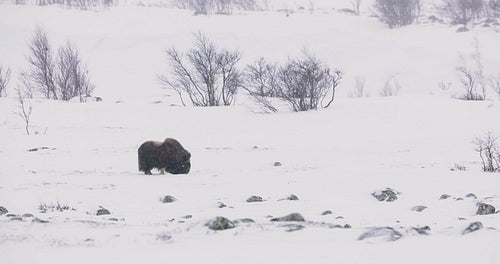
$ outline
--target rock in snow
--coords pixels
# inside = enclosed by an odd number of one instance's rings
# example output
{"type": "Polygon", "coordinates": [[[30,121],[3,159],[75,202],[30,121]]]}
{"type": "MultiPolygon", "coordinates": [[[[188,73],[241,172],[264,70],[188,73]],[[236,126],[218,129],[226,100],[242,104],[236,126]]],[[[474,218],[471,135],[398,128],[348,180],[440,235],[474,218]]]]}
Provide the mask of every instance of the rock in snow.
{"type": "Polygon", "coordinates": [[[217,217],[213,220],[209,221],[206,225],[212,230],[219,231],[229,229],[231,229],[235,227],[235,224],[227,218],[218,216],[220,217],[217,217]]]}
{"type": "Polygon", "coordinates": [[[483,228],[483,224],[480,222],[472,222],[462,233],[462,234],[466,234],[474,232],[479,230],[483,228]]]}
{"type": "Polygon", "coordinates": [[[372,197],[373,196],[379,201],[393,202],[394,201],[399,198],[396,196],[400,194],[400,193],[390,188],[387,188],[381,191],[372,193],[372,197]]]}
{"type": "Polygon", "coordinates": [[[375,227],[362,234],[358,239],[358,240],[362,240],[370,238],[384,238],[388,241],[395,241],[400,239],[403,235],[399,232],[390,227],[375,227]]]}
{"type": "Polygon", "coordinates": [[[280,222],[285,221],[296,221],[301,222],[305,221],[304,217],[301,214],[297,213],[291,213],[291,214],[281,217],[271,219],[271,221],[276,221],[280,222]]]}
{"type": "Polygon", "coordinates": [[[494,214],[496,210],[494,206],[488,204],[482,203],[478,203],[478,208],[476,214],[477,215],[483,215],[494,214]]]}

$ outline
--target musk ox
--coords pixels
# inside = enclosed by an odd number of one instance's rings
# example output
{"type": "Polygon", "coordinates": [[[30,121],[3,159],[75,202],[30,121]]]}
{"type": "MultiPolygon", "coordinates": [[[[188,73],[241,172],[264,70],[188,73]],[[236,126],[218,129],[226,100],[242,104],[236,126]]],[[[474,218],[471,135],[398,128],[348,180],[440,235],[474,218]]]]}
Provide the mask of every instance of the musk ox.
{"type": "Polygon", "coordinates": [[[166,171],[172,174],[188,174],[191,166],[190,161],[191,154],[186,150],[182,146],[177,140],[168,137],[164,142],[148,141],[144,142],[139,148],[138,151],[139,171],[144,171],[146,174],[151,175],[151,169],[155,168],[160,169],[162,175],[166,171]]]}

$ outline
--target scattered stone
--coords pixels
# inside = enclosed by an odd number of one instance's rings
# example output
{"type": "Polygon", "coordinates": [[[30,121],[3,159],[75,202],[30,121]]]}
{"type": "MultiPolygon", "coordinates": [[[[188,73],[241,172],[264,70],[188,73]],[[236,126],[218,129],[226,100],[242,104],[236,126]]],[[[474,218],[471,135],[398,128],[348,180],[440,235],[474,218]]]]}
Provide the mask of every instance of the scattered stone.
{"type": "Polygon", "coordinates": [[[6,214],[6,217],[15,217],[18,215],[14,214],[10,213],[11,214],[6,214]]]}
{"type": "Polygon", "coordinates": [[[476,213],[476,215],[483,215],[494,214],[496,210],[494,206],[488,204],[482,203],[478,203],[478,209],[476,213]]]}
{"type": "Polygon", "coordinates": [[[51,148],[47,147],[41,147],[39,148],[34,148],[27,150],[30,152],[35,152],[41,150],[47,150],[51,148]]]}
{"type": "Polygon", "coordinates": [[[287,221],[291,221],[304,222],[305,220],[303,216],[301,214],[297,213],[291,213],[291,214],[281,217],[271,219],[271,221],[276,221],[280,222],[287,221]]]}
{"type": "Polygon", "coordinates": [[[345,224],[343,227],[343,228],[348,229],[352,228],[352,226],[348,224],[345,224]]]}
{"type": "Polygon", "coordinates": [[[305,228],[305,226],[298,224],[286,224],[281,226],[286,228],[286,232],[292,232],[301,230],[305,228]]]}
{"type": "Polygon", "coordinates": [[[110,211],[104,208],[100,208],[97,212],[98,217],[100,215],[107,215],[111,214],[110,211]]]}
{"type": "Polygon", "coordinates": [[[256,222],[252,219],[248,218],[244,218],[242,219],[238,219],[233,221],[233,223],[237,224],[242,223],[254,223],[256,222]]]}
{"type": "Polygon", "coordinates": [[[474,232],[479,230],[483,228],[483,226],[481,222],[474,222],[470,224],[462,233],[462,234],[466,234],[474,232]]]}
{"type": "Polygon", "coordinates": [[[344,217],[343,216],[340,216],[336,217],[336,219],[344,219],[344,217]]]}
{"type": "Polygon", "coordinates": [[[382,191],[372,193],[372,197],[373,196],[379,201],[393,202],[394,201],[399,197],[396,196],[400,194],[400,193],[390,188],[387,188],[382,191]]]}
{"type": "Polygon", "coordinates": [[[258,196],[251,196],[251,197],[247,199],[248,204],[249,203],[256,202],[262,202],[264,201],[262,197],[258,196]]]}
{"type": "Polygon", "coordinates": [[[403,235],[399,232],[390,227],[375,227],[362,234],[358,239],[359,240],[363,240],[369,238],[383,238],[385,237],[387,241],[395,241],[400,239],[403,235]]]}
{"type": "Polygon", "coordinates": [[[23,219],[24,218],[20,217],[15,216],[17,217],[13,217],[9,220],[14,221],[21,221],[22,223],[23,219]]]}
{"type": "Polygon", "coordinates": [[[327,210],[323,212],[322,213],[321,215],[325,216],[326,215],[330,215],[334,213],[330,210],[327,210]]]}
{"type": "Polygon", "coordinates": [[[444,195],[441,195],[439,200],[443,200],[447,199],[451,197],[451,195],[446,194],[442,194],[444,195]]]}
{"type": "Polygon", "coordinates": [[[423,226],[425,227],[412,227],[411,229],[412,231],[416,231],[418,234],[423,235],[428,235],[430,234],[426,231],[430,231],[432,229],[428,226],[423,226]]]}
{"type": "Polygon", "coordinates": [[[462,217],[458,217],[458,220],[463,221],[468,220],[466,218],[462,217]]]}
{"type": "Polygon", "coordinates": [[[276,167],[282,166],[282,163],[278,162],[275,162],[274,165],[276,167]]]}
{"type": "Polygon", "coordinates": [[[168,195],[166,196],[162,199],[162,203],[172,203],[176,201],[177,199],[175,197],[168,195]]]}
{"type": "Polygon", "coordinates": [[[219,201],[220,202],[216,202],[218,203],[218,208],[223,208],[227,207],[227,205],[219,201]]]}
{"type": "Polygon", "coordinates": [[[40,219],[36,217],[34,217],[32,221],[34,223],[49,223],[49,221],[40,219]]]}
{"type": "Polygon", "coordinates": [[[235,224],[231,221],[224,217],[219,217],[216,217],[216,219],[210,221],[206,224],[211,230],[218,231],[229,229],[231,229],[235,227],[235,224]]]}
{"type": "Polygon", "coordinates": [[[107,220],[115,222],[119,221],[118,218],[110,218],[107,220]]]}
{"type": "Polygon", "coordinates": [[[165,241],[167,241],[171,239],[172,237],[172,236],[166,233],[161,233],[156,235],[156,240],[165,241]]]}
{"type": "Polygon", "coordinates": [[[8,211],[5,207],[1,206],[0,207],[0,215],[3,215],[8,213],[8,211]]]}
{"type": "Polygon", "coordinates": [[[188,219],[190,219],[194,216],[190,215],[186,215],[181,218],[188,219]]]}
{"type": "Polygon", "coordinates": [[[410,210],[418,212],[422,212],[424,210],[428,208],[425,206],[415,206],[410,210]]]}
{"type": "Polygon", "coordinates": [[[299,200],[297,196],[293,194],[290,195],[290,196],[285,199],[289,200],[299,200]]]}
{"type": "Polygon", "coordinates": [[[471,193],[468,194],[464,197],[468,198],[477,199],[477,196],[475,194],[471,193]]]}
{"type": "Polygon", "coordinates": [[[24,213],[22,217],[29,218],[34,217],[34,215],[30,213],[25,213],[25,215],[24,213]]]}

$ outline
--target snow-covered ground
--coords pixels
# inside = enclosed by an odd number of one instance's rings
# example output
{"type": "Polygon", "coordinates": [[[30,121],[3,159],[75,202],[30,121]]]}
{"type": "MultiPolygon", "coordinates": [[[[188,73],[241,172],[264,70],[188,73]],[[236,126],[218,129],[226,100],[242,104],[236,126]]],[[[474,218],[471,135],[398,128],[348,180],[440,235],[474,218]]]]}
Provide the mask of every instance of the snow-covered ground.
{"type": "MultiPolygon", "coordinates": [[[[455,33],[456,28],[443,24],[419,24],[391,30],[366,13],[359,17],[337,12],[328,7],[316,12],[297,12],[288,17],[279,12],[251,12],[229,16],[192,16],[190,12],[160,8],[119,7],[100,12],[84,12],[51,7],[0,5],[0,65],[11,67],[13,72],[8,96],[0,99],[0,205],[8,209],[10,216],[0,215],[0,262],[5,263],[162,263],[175,261],[183,263],[205,262],[210,263],[380,263],[392,261],[407,263],[500,263],[500,214],[476,215],[477,203],[482,202],[500,208],[500,174],[482,172],[479,154],[474,151],[472,139],[489,131],[500,134],[500,102],[492,91],[487,101],[469,102],[455,99],[461,92],[455,70],[460,54],[467,56],[473,52],[475,39],[479,45],[486,74],[500,71],[500,34],[493,28],[476,27],[466,33],[455,33]],[[333,106],[328,109],[304,113],[282,112],[264,115],[241,93],[236,106],[212,108],[180,107],[176,95],[159,87],[155,76],[168,70],[163,50],[174,45],[181,50],[191,48],[194,32],[202,31],[219,45],[242,52],[242,66],[260,57],[275,61],[298,55],[306,47],[331,66],[343,70],[345,75],[333,106]],[[103,98],[103,102],[76,103],[35,99],[29,137],[25,134],[23,120],[18,116],[14,90],[19,72],[26,68],[27,43],[36,25],[43,25],[55,47],[69,40],[78,47],[96,86],[95,95],[103,98]],[[146,140],[162,140],[167,137],[177,138],[192,155],[192,171],[187,175],[144,175],[137,171],[137,147],[146,140]],[[232,220],[250,218],[254,223],[241,223],[232,229],[212,232],[205,224],[218,215],[232,220]],[[399,240],[388,242],[386,236],[357,240],[373,227],[389,227],[403,235],[399,240]],[[379,97],[379,91],[390,77],[402,84],[398,97],[379,97]],[[371,193],[390,188],[400,192],[395,202],[379,202],[371,193]],[[349,98],[356,78],[365,78],[367,98],[349,98]],[[271,218],[284,216],[296,211],[307,221],[294,223],[272,222],[271,218]],[[462,234],[470,224],[479,221],[484,226],[480,231],[462,234]],[[260,203],[246,203],[247,198],[256,195],[265,199],[260,203]],[[438,82],[453,82],[449,90],[439,89],[438,82]],[[166,194],[178,199],[173,203],[160,202],[166,194]],[[428,235],[421,235],[413,229],[429,226],[428,235]],[[109,210],[109,215],[96,215],[101,206],[109,210]],[[416,206],[427,206],[421,213],[411,209],[416,206]],[[286,200],[293,193],[299,200],[286,200]],[[450,195],[449,199],[439,199],[444,194],[450,195]]],[[[335,8],[347,7],[347,0],[335,8]]]]}

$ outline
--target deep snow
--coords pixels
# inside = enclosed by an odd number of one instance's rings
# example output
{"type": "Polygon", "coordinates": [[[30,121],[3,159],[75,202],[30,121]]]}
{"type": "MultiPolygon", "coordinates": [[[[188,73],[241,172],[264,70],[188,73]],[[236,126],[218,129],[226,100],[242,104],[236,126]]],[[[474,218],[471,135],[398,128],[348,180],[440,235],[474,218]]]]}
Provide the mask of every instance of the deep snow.
{"type": "Polygon", "coordinates": [[[166,9],[122,7],[103,12],[84,12],[54,8],[0,5],[0,36],[0,60],[14,70],[8,97],[0,100],[0,204],[19,217],[0,216],[0,259],[5,263],[86,263],[90,261],[118,263],[163,263],[167,261],[222,263],[302,263],[379,263],[391,261],[406,263],[500,263],[500,233],[499,214],[475,216],[477,202],[486,202],[499,208],[500,174],[481,172],[480,160],[471,143],[473,137],[491,131],[500,134],[500,101],[491,92],[486,102],[466,102],[454,98],[459,92],[455,71],[459,53],[472,53],[474,38],[478,40],[486,72],[498,72],[500,35],[493,29],[475,28],[467,33],[456,33],[454,28],[440,24],[422,24],[391,30],[367,15],[355,17],[327,9],[312,14],[299,12],[288,17],[276,12],[247,13],[230,16],[193,16],[188,12],[166,9]],[[192,33],[201,30],[221,46],[239,49],[243,54],[242,66],[261,56],[279,61],[297,55],[305,46],[328,63],[346,72],[333,107],[328,109],[304,113],[282,112],[264,115],[241,93],[236,106],[212,108],[180,107],[176,95],[159,88],[155,76],[167,69],[163,50],[172,45],[184,49],[190,48],[192,33]],[[13,88],[16,84],[16,74],[26,67],[27,42],[36,25],[43,25],[56,46],[69,40],[77,44],[96,84],[95,94],[105,101],[84,103],[35,100],[30,135],[24,135],[24,124],[17,114],[13,88]],[[176,137],[192,154],[192,171],[187,175],[143,175],[137,171],[137,148],[144,140],[162,140],[166,137],[176,137]],[[391,227],[403,233],[403,238],[394,242],[377,239],[357,240],[369,227],[391,227]],[[211,231],[204,224],[217,216],[233,219],[252,218],[256,223],[242,224],[231,230],[211,231]],[[270,216],[279,217],[294,212],[300,212],[306,219],[303,230],[288,233],[285,224],[270,222],[270,216]],[[403,85],[399,97],[379,97],[378,92],[392,75],[403,85]],[[391,203],[378,201],[370,194],[387,186],[401,192],[399,199],[391,203]],[[369,98],[347,98],[357,76],[365,77],[369,98]],[[463,236],[462,231],[474,221],[483,222],[484,229],[463,236]],[[54,206],[67,206],[68,210],[40,213],[39,205],[54,206]],[[416,235],[410,228],[430,226],[429,235],[416,235]],[[448,91],[442,91],[437,84],[442,81],[456,84],[448,91]],[[173,195],[178,200],[170,204],[160,203],[164,195],[173,195]],[[246,203],[251,195],[263,196],[263,203],[246,203]],[[111,215],[95,216],[100,207],[110,209],[111,215]],[[415,212],[410,209],[419,205],[427,206],[423,212],[415,212]],[[299,201],[282,200],[291,194],[298,195],[299,201]],[[465,171],[450,170],[457,164],[467,167],[465,171]],[[353,227],[349,229],[330,227],[346,224],[353,227]],[[449,194],[452,198],[440,200],[441,194],[449,194]],[[218,208],[218,201],[227,204],[227,208],[218,208]],[[332,210],[332,215],[321,215],[326,210],[332,210]],[[28,149],[47,147],[31,153],[28,149]],[[478,198],[465,198],[473,192],[478,198]],[[283,166],[273,166],[278,160],[283,166]],[[38,223],[35,218],[49,222],[38,223]]]}

